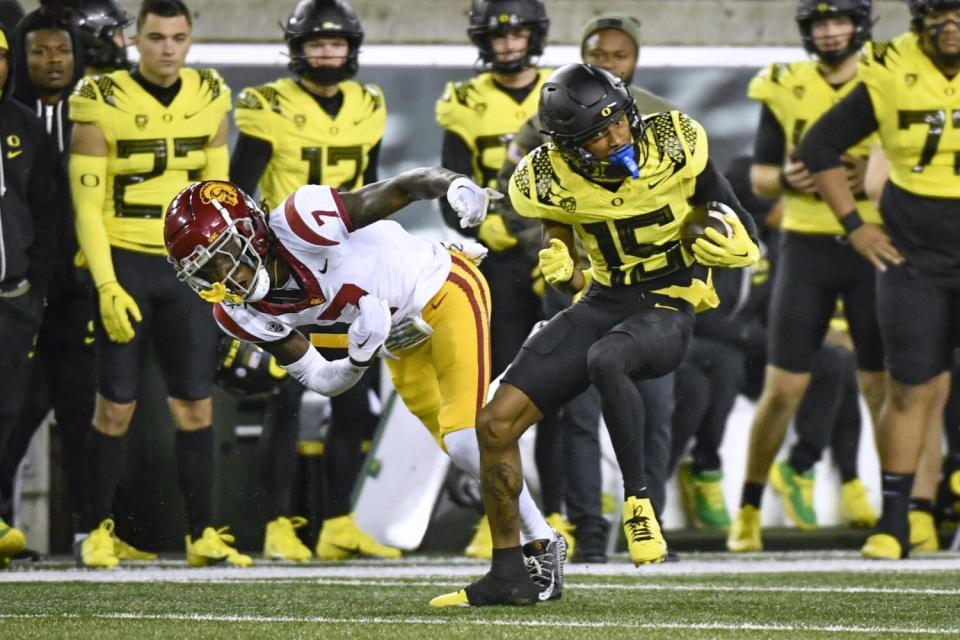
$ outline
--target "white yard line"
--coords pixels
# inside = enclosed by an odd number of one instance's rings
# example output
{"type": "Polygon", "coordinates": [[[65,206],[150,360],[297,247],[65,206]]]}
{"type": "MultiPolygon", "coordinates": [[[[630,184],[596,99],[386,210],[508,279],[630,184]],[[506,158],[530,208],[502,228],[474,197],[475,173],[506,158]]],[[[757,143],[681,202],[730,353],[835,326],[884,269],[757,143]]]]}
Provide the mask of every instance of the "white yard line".
{"type": "Polygon", "coordinates": [[[484,627],[584,628],[653,629],[736,631],[799,632],[858,633],[874,635],[883,634],[902,634],[946,636],[960,634],[960,627],[950,628],[926,627],[904,628],[892,627],[832,625],[820,626],[814,625],[698,623],[663,622],[649,623],[607,622],[589,622],[572,619],[531,620],[501,619],[468,619],[464,618],[404,616],[390,617],[263,616],[245,615],[169,614],[112,613],[84,616],[73,614],[0,614],[0,620],[22,619],[26,620],[81,619],[135,620],[269,624],[285,623],[345,625],[466,625],[484,627]]]}

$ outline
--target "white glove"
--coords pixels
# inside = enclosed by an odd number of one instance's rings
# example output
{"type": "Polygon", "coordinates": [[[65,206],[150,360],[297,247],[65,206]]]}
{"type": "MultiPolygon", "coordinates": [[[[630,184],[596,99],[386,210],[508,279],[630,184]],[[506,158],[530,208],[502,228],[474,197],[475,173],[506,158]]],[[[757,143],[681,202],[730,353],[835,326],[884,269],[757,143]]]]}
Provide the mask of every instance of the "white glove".
{"type": "Polygon", "coordinates": [[[360,316],[352,322],[348,330],[348,351],[350,360],[357,366],[367,366],[381,351],[384,342],[389,334],[392,322],[389,308],[386,302],[370,295],[366,295],[360,298],[358,305],[360,316]]]}
{"type": "Polygon", "coordinates": [[[486,246],[469,238],[465,238],[454,242],[441,242],[442,246],[448,249],[459,253],[466,257],[475,265],[479,265],[487,255],[489,250],[486,246]]]}
{"type": "Polygon", "coordinates": [[[494,189],[480,187],[467,178],[462,176],[453,180],[447,190],[447,200],[459,217],[461,228],[473,227],[479,225],[486,216],[490,201],[502,199],[504,195],[494,189]]]}

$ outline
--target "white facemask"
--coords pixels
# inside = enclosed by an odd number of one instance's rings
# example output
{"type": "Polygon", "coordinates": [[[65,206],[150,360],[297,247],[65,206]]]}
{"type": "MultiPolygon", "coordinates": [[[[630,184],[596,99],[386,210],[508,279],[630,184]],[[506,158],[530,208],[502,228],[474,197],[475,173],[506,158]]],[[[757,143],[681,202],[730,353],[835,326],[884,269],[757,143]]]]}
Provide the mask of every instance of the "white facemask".
{"type": "Polygon", "coordinates": [[[270,287],[270,278],[265,268],[261,267],[255,274],[255,281],[249,295],[245,298],[245,302],[252,303],[260,301],[269,293],[270,287]]]}

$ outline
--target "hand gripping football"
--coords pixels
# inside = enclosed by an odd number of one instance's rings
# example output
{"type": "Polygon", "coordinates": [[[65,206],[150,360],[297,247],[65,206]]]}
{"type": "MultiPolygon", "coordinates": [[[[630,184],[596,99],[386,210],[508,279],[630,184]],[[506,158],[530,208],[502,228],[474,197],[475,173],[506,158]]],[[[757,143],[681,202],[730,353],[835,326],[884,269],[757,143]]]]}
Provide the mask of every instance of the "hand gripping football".
{"type": "Polygon", "coordinates": [[[681,230],[681,242],[687,250],[691,250],[692,245],[698,238],[703,237],[707,228],[712,228],[729,239],[733,234],[732,226],[724,219],[725,213],[734,213],[726,205],[716,202],[711,202],[704,205],[695,205],[687,215],[681,230]]]}

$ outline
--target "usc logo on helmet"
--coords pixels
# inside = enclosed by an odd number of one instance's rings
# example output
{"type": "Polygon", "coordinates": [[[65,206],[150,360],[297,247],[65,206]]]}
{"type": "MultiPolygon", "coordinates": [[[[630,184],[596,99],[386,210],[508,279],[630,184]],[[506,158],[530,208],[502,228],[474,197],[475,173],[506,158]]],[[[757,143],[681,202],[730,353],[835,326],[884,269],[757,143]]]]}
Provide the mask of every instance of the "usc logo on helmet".
{"type": "Polygon", "coordinates": [[[225,205],[236,206],[239,202],[239,198],[237,190],[234,186],[228,183],[224,182],[211,181],[204,184],[200,191],[201,202],[208,204],[215,200],[225,205]]]}

